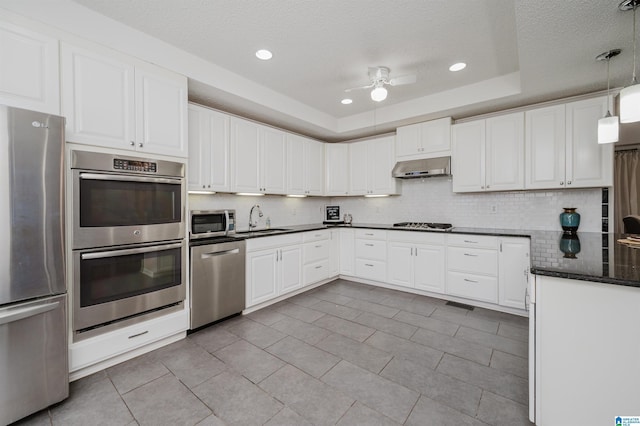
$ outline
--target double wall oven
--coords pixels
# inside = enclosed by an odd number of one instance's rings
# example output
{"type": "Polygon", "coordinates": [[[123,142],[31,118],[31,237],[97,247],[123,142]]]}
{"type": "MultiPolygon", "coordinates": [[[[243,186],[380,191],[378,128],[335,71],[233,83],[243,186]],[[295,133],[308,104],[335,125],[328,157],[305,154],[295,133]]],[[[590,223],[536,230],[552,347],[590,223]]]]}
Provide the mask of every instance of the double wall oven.
{"type": "Polygon", "coordinates": [[[181,309],[186,292],[185,191],[183,163],[82,151],[71,151],[72,190],[72,209],[73,327],[76,340],[92,336],[98,333],[146,319],[154,313],[181,309]]]}

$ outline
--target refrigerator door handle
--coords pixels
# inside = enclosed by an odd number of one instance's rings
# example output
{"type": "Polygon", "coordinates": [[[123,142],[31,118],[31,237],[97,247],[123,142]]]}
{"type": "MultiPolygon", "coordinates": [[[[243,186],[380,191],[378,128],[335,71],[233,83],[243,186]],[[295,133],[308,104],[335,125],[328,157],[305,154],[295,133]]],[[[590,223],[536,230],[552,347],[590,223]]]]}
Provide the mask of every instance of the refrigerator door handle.
{"type": "Polygon", "coordinates": [[[30,317],[56,309],[61,302],[54,302],[42,305],[32,306],[20,309],[13,310],[9,310],[4,313],[0,313],[0,325],[2,325],[21,320],[30,317]]]}

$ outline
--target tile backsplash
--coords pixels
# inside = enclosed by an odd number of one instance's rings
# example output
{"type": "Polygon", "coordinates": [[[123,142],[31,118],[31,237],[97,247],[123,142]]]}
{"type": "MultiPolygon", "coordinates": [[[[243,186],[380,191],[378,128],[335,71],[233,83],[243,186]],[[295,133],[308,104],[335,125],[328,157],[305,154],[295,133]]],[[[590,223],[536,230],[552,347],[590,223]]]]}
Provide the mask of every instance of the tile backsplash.
{"type": "Polygon", "coordinates": [[[402,184],[402,195],[382,198],[346,197],[320,198],[290,198],[279,196],[249,197],[226,194],[202,195],[189,195],[190,209],[236,209],[238,217],[238,230],[247,229],[250,208],[255,204],[259,204],[264,215],[258,225],[264,228],[266,217],[271,218],[271,227],[317,223],[324,219],[324,206],[330,204],[340,205],[342,214],[351,212],[355,223],[375,223],[388,224],[404,221],[447,222],[459,227],[471,227],[517,229],[546,230],[557,231],[561,230],[558,217],[564,207],[576,207],[581,215],[580,232],[602,232],[602,192],[600,188],[591,189],[549,190],[453,194],[451,178],[437,177],[438,178],[404,180],[402,184]]]}

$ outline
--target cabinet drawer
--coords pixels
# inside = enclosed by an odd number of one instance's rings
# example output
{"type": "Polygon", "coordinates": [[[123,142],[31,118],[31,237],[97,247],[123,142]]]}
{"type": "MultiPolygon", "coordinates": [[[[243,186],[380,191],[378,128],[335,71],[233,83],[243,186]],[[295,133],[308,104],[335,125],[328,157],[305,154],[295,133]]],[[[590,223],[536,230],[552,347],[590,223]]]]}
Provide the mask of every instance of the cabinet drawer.
{"type": "Polygon", "coordinates": [[[355,275],[358,277],[370,279],[383,282],[386,281],[386,262],[382,261],[373,260],[365,259],[356,259],[356,264],[355,275]]]}
{"type": "Polygon", "coordinates": [[[303,263],[306,264],[312,263],[329,258],[329,243],[328,239],[323,241],[317,241],[309,243],[304,244],[303,249],[303,263]]]}
{"type": "Polygon", "coordinates": [[[447,237],[447,241],[448,245],[468,247],[484,248],[493,249],[497,249],[498,243],[498,238],[493,236],[489,236],[466,234],[449,234],[447,237]]]}
{"type": "Polygon", "coordinates": [[[325,279],[329,277],[329,260],[324,260],[311,264],[305,265],[303,269],[303,285],[306,286],[325,279]]]}
{"type": "Polygon", "coordinates": [[[483,274],[496,276],[498,267],[498,255],[497,250],[481,249],[458,247],[447,247],[448,270],[453,270],[469,272],[476,274],[483,274]]]}
{"type": "Polygon", "coordinates": [[[497,303],[498,297],[498,291],[497,278],[450,271],[448,274],[447,285],[446,283],[447,294],[493,303],[497,303]]]}
{"type": "Polygon", "coordinates": [[[108,333],[75,343],[70,346],[70,372],[75,371],[135,349],[178,333],[188,330],[188,314],[187,309],[108,333]]]}
{"type": "Polygon", "coordinates": [[[302,233],[292,233],[294,234],[289,234],[273,236],[250,238],[246,240],[246,250],[247,252],[265,249],[275,247],[280,247],[288,245],[300,244],[302,241],[302,233]]]}
{"type": "Polygon", "coordinates": [[[387,230],[369,229],[355,229],[355,237],[358,239],[369,239],[386,240],[387,236],[387,230]]]}
{"type": "Polygon", "coordinates": [[[330,230],[326,229],[321,229],[323,230],[319,230],[307,232],[303,233],[303,242],[311,242],[315,241],[326,240],[330,238],[330,230]]]}
{"type": "Polygon", "coordinates": [[[372,240],[368,240],[356,239],[355,254],[355,258],[361,258],[386,261],[386,241],[372,240]]]}
{"type": "Polygon", "coordinates": [[[407,231],[388,231],[388,241],[406,242],[423,244],[444,245],[445,243],[445,234],[441,232],[407,231]]]}

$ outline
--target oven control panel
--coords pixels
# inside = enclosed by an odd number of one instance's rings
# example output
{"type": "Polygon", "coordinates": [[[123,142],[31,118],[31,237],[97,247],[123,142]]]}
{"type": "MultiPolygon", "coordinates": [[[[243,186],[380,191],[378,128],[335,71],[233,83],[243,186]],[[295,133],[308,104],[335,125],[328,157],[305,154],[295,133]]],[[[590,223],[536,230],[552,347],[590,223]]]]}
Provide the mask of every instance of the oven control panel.
{"type": "Polygon", "coordinates": [[[132,171],[152,173],[157,173],[157,163],[153,162],[122,159],[115,158],[113,161],[113,165],[114,169],[119,170],[132,171]]]}

